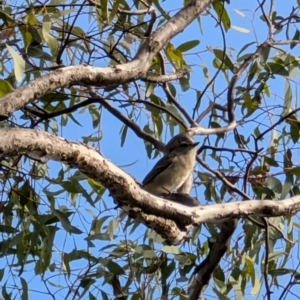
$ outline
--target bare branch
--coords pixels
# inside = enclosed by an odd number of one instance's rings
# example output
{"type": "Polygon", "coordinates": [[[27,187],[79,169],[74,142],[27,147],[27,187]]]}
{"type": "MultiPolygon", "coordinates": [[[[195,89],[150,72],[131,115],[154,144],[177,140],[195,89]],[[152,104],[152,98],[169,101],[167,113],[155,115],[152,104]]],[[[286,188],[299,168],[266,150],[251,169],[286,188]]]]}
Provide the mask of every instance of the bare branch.
{"type": "Polygon", "coordinates": [[[263,273],[265,284],[267,300],[271,300],[271,292],[270,287],[268,281],[268,273],[269,267],[268,269],[269,263],[269,255],[270,251],[269,242],[269,222],[266,218],[262,218],[263,221],[265,225],[265,264],[263,273]]]}
{"type": "Polygon", "coordinates": [[[230,131],[237,127],[238,123],[236,121],[232,121],[228,126],[217,128],[210,128],[196,127],[190,128],[188,131],[192,136],[197,135],[209,135],[223,133],[230,131]]]}
{"type": "Polygon", "coordinates": [[[181,71],[177,71],[176,73],[167,75],[166,74],[158,75],[152,75],[150,74],[144,79],[150,82],[157,83],[165,83],[170,81],[179,79],[181,78],[189,72],[187,70],[183,70],[181,71]]]}

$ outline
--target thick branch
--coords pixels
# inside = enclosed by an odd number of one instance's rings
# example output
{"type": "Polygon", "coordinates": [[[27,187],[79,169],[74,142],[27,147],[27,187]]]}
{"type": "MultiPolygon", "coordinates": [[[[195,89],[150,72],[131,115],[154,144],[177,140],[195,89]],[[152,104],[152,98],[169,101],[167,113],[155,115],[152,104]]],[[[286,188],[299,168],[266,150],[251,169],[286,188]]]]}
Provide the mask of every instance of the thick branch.
{"type": "Polygon", "coordinates": [[[228,245],[230,241],[231,237],[235,230],[237,225],[237,220],[230,220],[223,222],[220,233],[218,235],[216,242],[211,249],[209,254],[206,258],[196,269],[197,274],[190,288],[189,293],[189,300],[197,300],[203,292],[204,288],[208,285],[211,275],[217,266],[219,265],[220,261],[228,249],[228,245]]]}
{"type": "MultiPolygon", "coordinates": [[[[114,198],[125,210],[129,211],[130,207],[137,208],[145,213],[156,216],[175,221],[180,228],[196,223],[213,222],[221,222],[229,218],[240,218],[254,215],[259,216],[273,217],[294,214],[300,210],[300,196],[296,196],[282,201],[266,200],[254,200],[217,204],[209,206],[203,206],[190,208],[152,195],[141,189],[138,183],[128,174],[103,157],[95,149],[82,144],[78,144],[42,131],[30,129],[6,128],[0,128],[0,156],[11,156],[23,154],[44,160],[50,159],[63,162],[77,168],[88,176],[98,181],[109,190],[111,194],[114,198]]],[[[173,236],[174,232],[170,234],[173,236]]]]}

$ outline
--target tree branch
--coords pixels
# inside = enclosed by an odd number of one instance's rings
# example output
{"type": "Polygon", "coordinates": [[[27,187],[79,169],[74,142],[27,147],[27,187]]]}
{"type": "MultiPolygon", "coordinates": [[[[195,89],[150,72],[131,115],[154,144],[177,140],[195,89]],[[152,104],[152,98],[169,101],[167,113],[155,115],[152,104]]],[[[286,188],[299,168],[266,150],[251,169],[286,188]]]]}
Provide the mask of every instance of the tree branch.
{"type": "Polygon", "coordinates": [[[227,250],[231,237],[235,230],[237,225],[237,220],[230,220],[223,222],[220,233],[218,234],[216,242],[208,255],[195,270],[197,274],[190,288],[189,293],[189,300],[195,300],[199,299],[199,297],[203,292],[204,288],[208,285],[211,275],[220,262],[227,250]]]}
{"type": "Polygon", "coordinates": [[[125,211],[133,211],[137,218],[143,221],[148,226],[157,230],[169,243],[174,244],[179,243],[187,232],[189,225],[210,222],[214,223],[219,222],[223,222],[231,218],[244,218],[250,216],[260,216],[273,217],[293,214],[300,210],[300,196],[296,196],[289,199],[279,201],[267,200],[254,200],[217,204],[209,206],[189,207],[160,198],[150,194],[143,190],[137,182],[132,177],[105,158],[93,148],[88,146],[75,143],[39,130],[15,128],[0,128],[0,156],[12,156],[24,154],[42,161],[46,161],[49,159],[62,162],[77,168],[89,177],[94,179],[99,182],[108,189],[115,200],[125,211]]]}
{"type": "Polygon", "coordinates": [[[194,0],[184,7],[173,17],[166,23],[160,27],[150,36],[146,39],[144,43],[139,49],[134,59],[130,62],[112,67],[101,68],[89,66],[71,66],[56,70],[25,85],[8,94],[0,100],[0,120],[6,119],[15,111],[23,107],[27,104],[51,91],[55,90],[56,88],[67,87],[73,84],[95,85],[102,87],[107,87],[121,84],[143,77],[147,77],[147,73],[154,57],[165,45],[169,40],[181,32],[206,9],[213,0],[194,0]]]}

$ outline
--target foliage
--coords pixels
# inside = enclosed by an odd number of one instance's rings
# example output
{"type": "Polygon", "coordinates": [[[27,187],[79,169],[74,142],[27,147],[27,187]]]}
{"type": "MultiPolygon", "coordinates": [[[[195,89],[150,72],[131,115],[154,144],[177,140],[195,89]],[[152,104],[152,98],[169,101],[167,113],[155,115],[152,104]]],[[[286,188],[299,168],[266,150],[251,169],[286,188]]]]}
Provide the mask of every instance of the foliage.
{"type": "MultiPolygon", "coordinates": [[[[95,87],[103,99],[97,101],[86,96],[87,87],[79,84],[54,90],[42,95],[1,122],[1,127],[15,127],[36,128],[101,149],[115,163],[131,169],[141,179],[150,166],[141,167],[144,156],[155,160],[161,153],[146,139],[147,134],[160,141],[166,142],[170,137],[196,123],[208,128],[220,128],[228,125],[233,117],[238,120],[238,126],[232,131],[210,135],[200,138],[202,145],[194,175],[194,193],[202,204],[224,203],[248,198],[277,200],[299,195],[299,133],[300,129],[298,95],[299,3],[282,3],[269,0],[260,3],[249,1],[236,1],[226,4],[218,0],[180,35],[171,40],[153,60],[147,78],[139,78],[127,84],[95,87]],[[169,81],[164,79],[171,74],[177,74],[177,80],[169,81]],[[229,105],[233,106],[233,115],[230,115],[229,105]]],[[[194,268],[209,254],[211,243],[216,241],[220,225],[210,223],[194,228],[188,244],[176,246],[165,245],[160,235],[127,217],[121,218],[115,204],[102,185],[78,171],[61,164],[30,159],[18,153],[11,157],[0,157],[1,191],[0,253],[1,257],[0,279],[3,299],[34,299],[39,296],[51,299],[111,299],[114,295],[122,299],[186,299],[194,268]]],[[[146,38],[186,5],[188,1],[137,1],[123,0],[53,1],[12,1],[2,2],[0,13],[1,39],[0,80],[0,97],[4,96],[53,70],[71,65],[91,65],[99,67],[112,67],[131,61],[146,38]]],[[[293,290],[300,277],[296,239],[299,234],[298,216],[269,218],[269,225],[265,226],[260,218],[253,220],[241,220],[220,266],[213,271],[209,287],[203,296],[225,299],[232,297],[237,299],[270,296],[270,289],[276,298],[292,297],[293,290]]]]}

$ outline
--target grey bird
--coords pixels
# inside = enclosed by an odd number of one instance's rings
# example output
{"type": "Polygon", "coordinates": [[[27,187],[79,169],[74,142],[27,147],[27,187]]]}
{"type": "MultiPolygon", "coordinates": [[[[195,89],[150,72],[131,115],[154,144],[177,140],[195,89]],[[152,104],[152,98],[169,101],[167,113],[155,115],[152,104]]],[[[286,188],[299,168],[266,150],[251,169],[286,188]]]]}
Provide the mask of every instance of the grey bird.
{"type": "Polygon", "coordinates": [[[178,189],[187,179],[193,170],[197,152],[197,146],[199,143],[194,141],[193,138],[186,133],[182,133],[172,138],[166,146],[165,155],[158,161],[150,172],[146,176],[143,181],[143,189],[158,196],[166,195],[178,189]]]}

